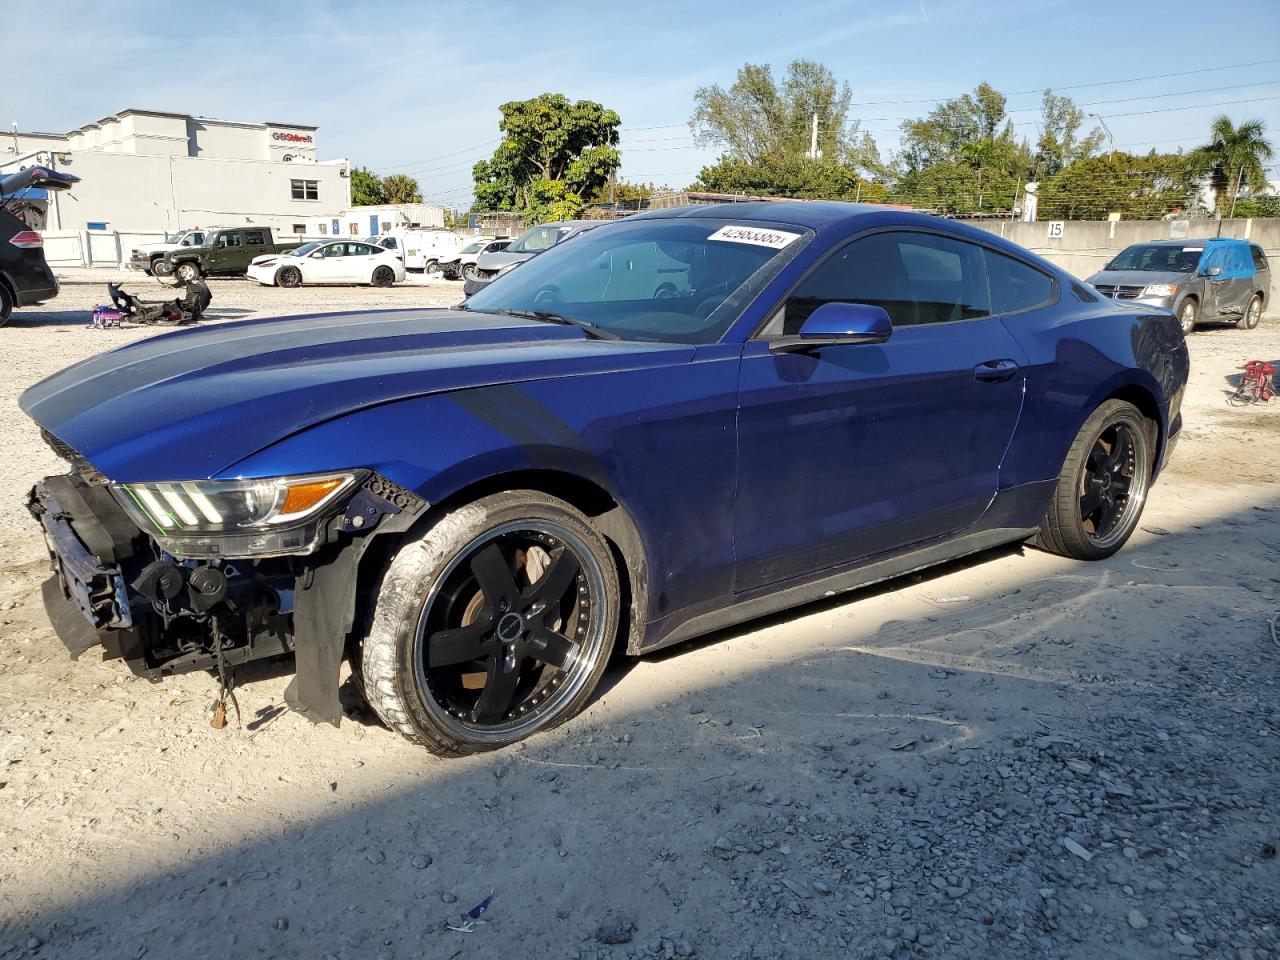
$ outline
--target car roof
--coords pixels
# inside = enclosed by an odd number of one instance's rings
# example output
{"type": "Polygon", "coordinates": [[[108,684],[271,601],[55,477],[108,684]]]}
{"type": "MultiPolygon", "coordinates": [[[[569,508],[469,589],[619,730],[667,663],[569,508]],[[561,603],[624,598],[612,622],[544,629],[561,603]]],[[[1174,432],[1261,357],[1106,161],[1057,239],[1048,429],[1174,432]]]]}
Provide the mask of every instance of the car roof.
{"type": "Polygon", "coordinates": [[[895,214],[903,223],[916,222],[937,224],[939,219],[931,215],[912,212],[890,207],[835,201],[749,201],[687,206],[646,212],[635,215],[634,219],[658,219],[679,217],[725,219],[782,223],[815,229],[844,224],[848,225],[857,220],[879,214],[895,214]]]}
{"type": "Polygon", "coordinates": [[[1248,241],[1231,238],[1212,237],[1208,238],[1194,238],[1189,238],[1142,241],[1136,242],[1128,246],[1168,246],[1185,247],[1224,243],[1235,243],[1248,244],[1248,241]]]}

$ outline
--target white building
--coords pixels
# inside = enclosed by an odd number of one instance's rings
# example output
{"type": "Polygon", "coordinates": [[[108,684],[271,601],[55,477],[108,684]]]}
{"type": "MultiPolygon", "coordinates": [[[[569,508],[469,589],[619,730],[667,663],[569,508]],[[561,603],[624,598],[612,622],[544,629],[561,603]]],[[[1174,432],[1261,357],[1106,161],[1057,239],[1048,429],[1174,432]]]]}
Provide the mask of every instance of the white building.
{"type": "Polygon", "coordinates": [[[49,229],[115,232],[170,231],[189,227],[252,222],[286,232],[312,232],[311,225],[342,216],[350,206],[349,163],[344,159],[316,161],[316,127],[275,122],[246,123],[136,109],[128,109],[65,134],[0,132],[0,173],[10,173],[37,162],[79,176],[81,181],[71,192],[49,196],[44,225],[49,229]]]}
{"type": "Polygon", "coordinates": [[[306,233],[311,236],[319,235],[370,236],[382,234],[397,228],[418,228],[427,229],[444,227],[444,208],[433,204],[411,203],[403,204],[353,207],[340,214],[336,214],[331,217],[309,219],[306,223],[306,233]]]}

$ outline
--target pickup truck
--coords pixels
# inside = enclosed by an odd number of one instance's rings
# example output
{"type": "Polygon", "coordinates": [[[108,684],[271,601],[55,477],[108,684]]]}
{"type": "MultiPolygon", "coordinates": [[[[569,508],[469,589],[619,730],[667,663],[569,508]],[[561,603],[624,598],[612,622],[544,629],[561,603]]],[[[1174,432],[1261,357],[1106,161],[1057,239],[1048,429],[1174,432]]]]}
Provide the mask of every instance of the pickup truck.
{"type": "Polygon", "coordinates": [[[199,228],[167,234],[164,242],[143,244],[133,248],[127,266],[132,269],[137,269],[149,274],[153,273],[153,267],[156,261],[162,260],[165,254],[185,248],[200,246],[205,242],[206,230],[199,228]]]}
{"type": "Polygon", "coordinates": [[[244,274],[250,262],[261,255],[284,253],[301,245],[303,238],[277,243],[270,228],[248,226],[209,229],[202,245],[170,251],[153,265],[153,270],[159,277],[172,275],[181,283],[188,283],[203,276],[223,274],[244,274]]]}

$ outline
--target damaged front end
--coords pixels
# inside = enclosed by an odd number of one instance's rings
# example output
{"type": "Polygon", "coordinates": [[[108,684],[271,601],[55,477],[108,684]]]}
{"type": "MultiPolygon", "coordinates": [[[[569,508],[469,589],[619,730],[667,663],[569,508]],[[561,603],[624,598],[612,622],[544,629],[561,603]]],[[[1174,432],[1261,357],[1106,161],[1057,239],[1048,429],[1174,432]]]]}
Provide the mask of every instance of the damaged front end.
{"type": "Polygon", "coordinates": [[[355,617],[359,559],[378,535],[407,530],[428,505],[414,494],[366,469],[316,477],[161,484],[114,484],[54,437],[45,438],[72,466],[72,473],[45,478],[32,489],[27,505],[43,529],[54,572],[41,591],[53,627],[74,658],[100,644],[107,659],[122,658],[135,674],[156,680],[171,674],[215,668],[224,677],[229,666],[294,652],[297,672],[285,695],[290,706],[315,722],[339,723],[338,673],[355,617]]]}

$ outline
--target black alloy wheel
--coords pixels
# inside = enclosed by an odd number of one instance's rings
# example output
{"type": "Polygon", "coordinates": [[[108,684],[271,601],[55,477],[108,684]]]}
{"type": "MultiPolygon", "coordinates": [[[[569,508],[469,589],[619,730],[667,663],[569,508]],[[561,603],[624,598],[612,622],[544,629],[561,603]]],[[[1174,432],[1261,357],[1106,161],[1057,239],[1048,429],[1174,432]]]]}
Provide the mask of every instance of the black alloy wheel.
{"type": "Polygon", "coordinates": [[[302,282],[302,276],[299,268],[291,266],[287,266],[280,269],[277,274],[276,279],[277,285],[281,287],[294,288],[299,287],[302,282]]]}
{"type": "Polygon", "coordinates": [[[385,288],[393,286],[395,279],[395,274],[391,267],[384,265],[380,265],[374,271],[372,277],[372,285],[385,288]]]}
{"type": "Polygon", "coordinates": [[[1142,473],[1148,465],[1139,462],[1138,454],[1140,440],[1134,427],[1129,423],[1117,422],[1109,425],[1097,438],[1086,460],[1079,506],[1080,518],[1091,540],[1104,549],[1121,529],[1126,515],[1145,495],[1145,479],[1142,473]]]}
{"type": "Polygon", "coordinates": [[[1133,405],[1123,400],[1112,399],[1102,403],[1084,423],[1065,458],[1045,516],[1034,542],[1041,548],[1060,555],[1083,560],[1105,559],[1121,548],[1138,525],[1152,477],[1158,428],[1133,405]]]}
{"type": "Polygon", "coordinates": [[[513,727],[532,726],[560,705],[564,689],[593,657],[583,648],[601,639],[593,629],[592,577],[566,531],[544,523],[521,525],[496,532],[473,544],[446,575],[441,589],[424,608],[419,637],[419,679],[445,724],[456,723],[468,732],[499,732],[513,727]]]}
{"type": "Polygon", "coordinates": [[[375,597],[372,622],[352,656],[370,704],[387,725],[439,755],[454,756],[499,748],[556,725],[580,711],[588,702],[607,665],[617,633],[621,606],[617,568],[609,545],[584,515],[566,502],[536,491],[513,491],[487,497],[444,514],[418,538],[407,541],[392,558],[375,597]]]}

